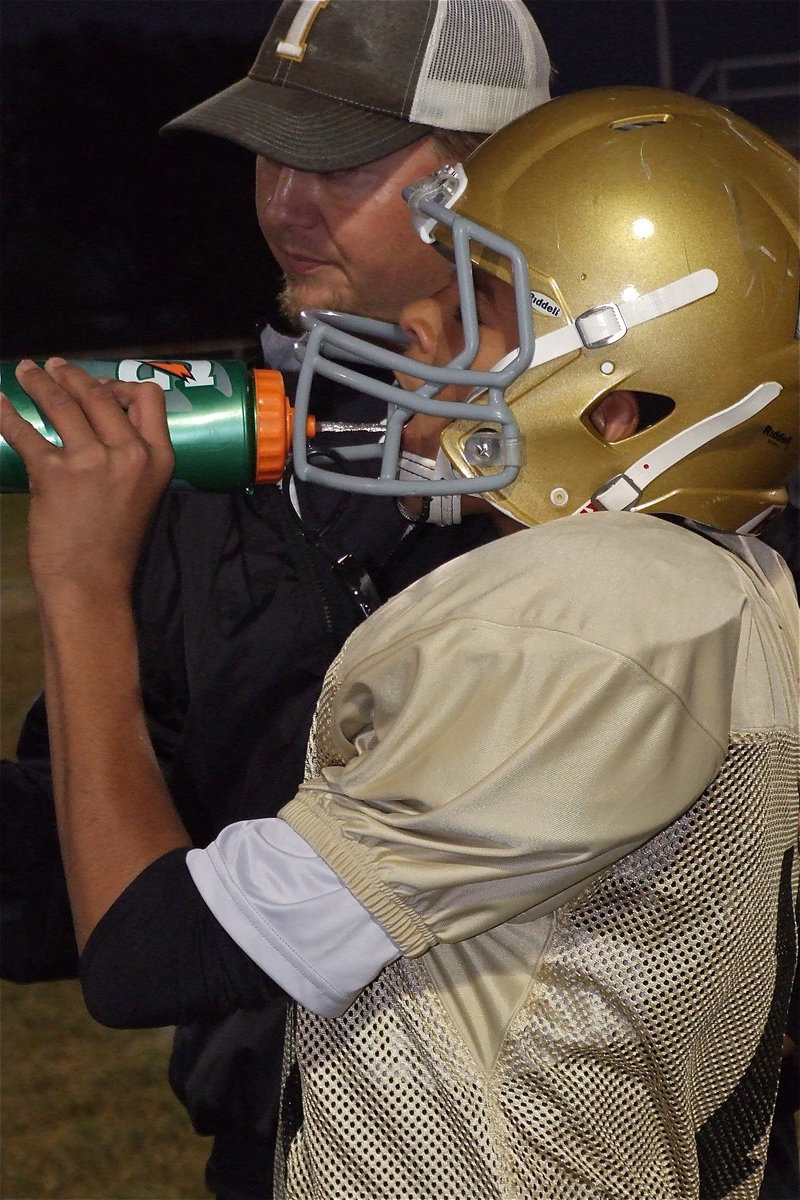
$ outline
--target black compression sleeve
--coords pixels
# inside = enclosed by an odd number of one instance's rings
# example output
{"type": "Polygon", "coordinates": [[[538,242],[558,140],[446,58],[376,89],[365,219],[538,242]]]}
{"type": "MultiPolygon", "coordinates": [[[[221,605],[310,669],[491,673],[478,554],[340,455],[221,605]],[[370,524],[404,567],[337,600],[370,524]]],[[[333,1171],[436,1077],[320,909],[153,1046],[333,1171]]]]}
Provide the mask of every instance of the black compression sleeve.
{"type": "Polygon", "coordinates": [[[80,959],[80,977],[87,1009],[98,1022],[116,1028],[159,1027],[218,1017],[239,1008],[259,1008],[284,992],[235,944],[210,911],[197,890],[186,865],[186,849],[172,851],[152,863],[124,891],[93,930],[80,959]]]}

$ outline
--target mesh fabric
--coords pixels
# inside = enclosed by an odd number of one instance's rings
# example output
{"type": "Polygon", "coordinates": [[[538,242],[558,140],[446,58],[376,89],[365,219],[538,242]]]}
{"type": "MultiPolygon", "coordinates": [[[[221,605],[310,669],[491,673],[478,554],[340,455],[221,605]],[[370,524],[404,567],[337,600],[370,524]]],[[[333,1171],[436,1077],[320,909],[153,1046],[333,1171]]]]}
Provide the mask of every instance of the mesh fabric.
{"type": "MultiPolygon", "coordinates": [[[[475,1062],[437,994],[424,960],[400,960],[383,971],[342,1017],[327,1021],[299,1008],[290,1051],[302,1074],[304,1121],[288,1152],[287,1179],[275,1195],[300,1200],[521,1200],[537,1195],[552,1200],[753,1200],[757,1198],[785,1012],[779,956],[776,968],[776,921],[780,924],[780,869],[797,870],[786,850],[796,835],[797,739],[779,731],[736,736],[718,777],[688,812],[557,911],[553,932],[492,1069],[487,1072],[475,1062]]],[[[333,688],[321,703],[315,751],[334,749],[325,732],[333,688]]]]}
{"type": "Polygon", "coordinates": [[[494,131],[549,98],[548,57],[541,36],[521,5],[499,0],[448,0],[440,3],[417,82],[410,117],[413,122],[446,128],[479,132],[494,131]]]}

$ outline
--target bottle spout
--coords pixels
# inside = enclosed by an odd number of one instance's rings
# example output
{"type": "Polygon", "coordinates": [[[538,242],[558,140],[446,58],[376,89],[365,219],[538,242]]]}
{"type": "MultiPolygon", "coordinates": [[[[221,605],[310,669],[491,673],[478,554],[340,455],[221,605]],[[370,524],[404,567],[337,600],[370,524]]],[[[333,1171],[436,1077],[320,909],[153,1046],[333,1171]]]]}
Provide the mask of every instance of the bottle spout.
{"type": "MultiPolygon", "coordinates": [[[[256,450],[255,483],[274,483],[282,478],[291,447],[295,415],[284,389],[283,377],[279,371],[257,368],[253,371],[256,414],[256,450]]],[[[309,414],[306,421],[306,437],[311,439],[320,434],[349,434],[358,433],[385,434],[385,422],[371,424],[354,422],[318,421],[309,414]]]]}

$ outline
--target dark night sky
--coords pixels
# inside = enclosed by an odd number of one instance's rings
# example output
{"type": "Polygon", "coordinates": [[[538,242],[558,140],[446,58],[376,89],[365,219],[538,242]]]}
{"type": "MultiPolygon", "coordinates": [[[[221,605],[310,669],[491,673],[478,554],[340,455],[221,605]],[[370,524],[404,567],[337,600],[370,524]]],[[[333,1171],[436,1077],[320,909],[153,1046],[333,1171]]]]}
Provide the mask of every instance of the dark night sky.
{"type": "MultiPolygon", "coordinates": [[[[652,0],[530,0],[529,5],[543,30],[555,64],[566,84],[564,90],[620,82],[659,83],[655,6],[652,0]]],[[[0,37],[7,44],[29,45],[38,34],[72,30],[86,21],[102,21],[120,30],[153,32],[174,37],[179,44],[182,35],[229,35],[257,46],[278,0],[3,0],[0,9],[0,37]]],[[[674,66],[674,86],[686,89],[708,60],[758,54],[797,52],[800,41],[800,21],[795,0],[670,0],[665,4],[674,66]]]]}
{"type": "MultiPolygon", "coordinates": [[[[252,216],[252,160],[239,149],[200,134],[161,140],[156,131],[165,120],[244,75],[277,5],[272,0],[0,0],[1,119],[4,168],[0,245],[4,279],[0,331],[0,356],[247,335],[269,311],[275,273],[252,216]]],[[[660,84],[656,5],[652,0],[530,0],[556,69],[553,93],[617,83],[660,84]]],[[[800,31],[795,0],[669,0],[662,8],[668,16],[673,86],[686,91],[709,61],[747,56],[798,54],[800,31]]],[[[731,106],[782,137],[797,135],[797,98],[731,102],[731,106]]],[[[737,84],[775,85],[797,76],[797,64],[737,73],[737,84]]]]}

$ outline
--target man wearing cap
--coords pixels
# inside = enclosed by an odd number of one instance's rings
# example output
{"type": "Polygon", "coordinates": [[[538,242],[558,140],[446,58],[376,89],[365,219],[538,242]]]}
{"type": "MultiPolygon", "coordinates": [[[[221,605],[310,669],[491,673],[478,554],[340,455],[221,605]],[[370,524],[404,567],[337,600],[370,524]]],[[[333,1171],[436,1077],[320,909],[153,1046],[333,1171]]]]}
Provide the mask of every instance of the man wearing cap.
{"type": "MultiPolygon", "coordinates": [[[[445,162],[459,160],[495,129],[548,99],[549,60],[539,30],[520,0],[287,0],[281,5],[248,77],[169,123],[164,132],[199,131],[230,139],[257,155],[256,202],[261,229],[285,276],[281,307],[290,319],[306,307],[338,308],[394,321],[407,301],[441,288],[451,268],[412,231],[400,189],[445,162]]],[[[478,518],[447,530],[409,526],[396,509],[383,499],[345,498],[290,479],[285,488],[258,487],[252,496],[170,494],[162,505],[140,563],[135,592],[140,658],[150,734],[179,811],[196,845],[205,845],[232,821],[275,814],[294,794],[301,776],[308,729],[325,670],[364,612],[440,563],[493,536],[478,518]]],[[[219,1200],[254,1200],[269,1193],[283,1040],[284,1002],[276,996],[274,1005],[179,1029],[169,1073],[199,1132],[215,1136],[206,1183],[219,1200]]],[[[76,953],[54,832],[44,705],[40,698],[27,720],[19,744],[19,764],[4,765],[3,861],[3,976],[25,982],[76,973],[76,953]]],[[[325,417],[368,419],[372,403],[331,383],[325,417]]],[[[266,364],[290,374],[297,369],[292,342],[268,328],[262,338],[266,364]]]]}

